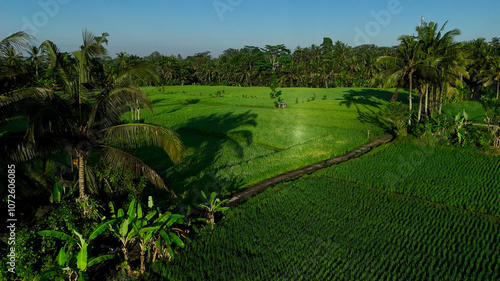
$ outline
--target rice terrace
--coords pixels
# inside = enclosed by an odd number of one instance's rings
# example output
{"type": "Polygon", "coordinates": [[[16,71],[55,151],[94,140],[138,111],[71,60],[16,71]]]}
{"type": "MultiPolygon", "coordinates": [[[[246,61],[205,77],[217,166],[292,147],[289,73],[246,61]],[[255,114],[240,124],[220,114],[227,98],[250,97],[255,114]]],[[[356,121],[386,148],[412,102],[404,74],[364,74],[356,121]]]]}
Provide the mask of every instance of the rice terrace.
{"type": "Polygon", "coordinates": [[[491,0],[476,5],[460,0],[451,7],[440,3],[390,0],[384,5],[354,1],[349,4],[278,4],[272,1],[209,1],[190,5],[180,1],[150,1],[155,4],[124,3],[120,6],[89,0],[87,6],[75,1],[46,0],[33,4],[6,3],[8,25],[0,27],[0,139],[1,217],[6,226],[0,233],[1,280],[431,280],[500,280],[500,41],[494,12],[500,4],[491,0]],[[420,13],[431,13],[426,4],[443,13],[428,21],[420,13]],[[473,24],[456,18],[469,13],[478,13],[473,24]],[[98,33],[85,29],[86,24],[98,33]]]}

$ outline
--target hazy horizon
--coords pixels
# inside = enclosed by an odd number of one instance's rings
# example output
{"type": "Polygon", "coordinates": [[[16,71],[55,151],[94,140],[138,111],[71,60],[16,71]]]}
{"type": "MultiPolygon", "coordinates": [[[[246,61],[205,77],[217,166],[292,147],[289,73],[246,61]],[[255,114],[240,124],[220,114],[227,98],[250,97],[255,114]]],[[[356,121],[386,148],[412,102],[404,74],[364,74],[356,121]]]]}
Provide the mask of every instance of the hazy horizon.
{"type": "Polygon", "coordinates": [[[47,39],[53,41],[64,51],[73,51],[80,47],[82,30],[89,30],[97,36],[104,32],[109,33],[108,55],[114,57],[117,52],[125,52],[143,57],[157,51],[164,55],[181,55],[185,57],[208,50],[214,58],[229,48],[239,49],[246,45],[261,47],[268,45],[283,44],[293,51],[297,46],[304,47],[321,44],[323,37],[330,37],[334,41],[339,40],[351,46],[370,44],[381,46],[396,46],[400,35],[413,34],[423,15],[426,22],[433,21],[441,25],[448,21],[445,31],[457,28],[463,33],[455,40],[464,41],[482,37],[489,41],[494,37],[500,37],[496,29],[500,24],[500,19],[494,14],[500,7],[500,1],[485,0],[474,3],[466,0],[453,1],[449,0],[435,1],[390,0],[382,1],[358,0],[340,3],[323,0],[311,2],[278,0],[274,1],[224,0],[194,0],[189,2],[152,0],[147,2],[124,1],[120,2],[113,1],[44,0],[36,1],[0,1],[0,37],[4,38],[17,31],[24,30],[36,37],[39,43],[47,39]]]}

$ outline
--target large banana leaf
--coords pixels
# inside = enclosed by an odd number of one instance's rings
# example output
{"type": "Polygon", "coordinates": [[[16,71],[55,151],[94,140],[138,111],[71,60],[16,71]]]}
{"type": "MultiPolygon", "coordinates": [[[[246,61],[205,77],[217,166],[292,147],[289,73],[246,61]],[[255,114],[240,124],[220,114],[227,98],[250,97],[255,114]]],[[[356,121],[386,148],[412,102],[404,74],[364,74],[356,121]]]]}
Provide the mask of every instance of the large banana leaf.
{"type": "Polygon", "coordinates": [[[172,243],[170,238],[168,234],[163,230],[160,230],[160,235],[164,238],[165,242],[165,246],[167,251],[172,258],[174,257],[174,254],[172,249],[171,248],[170,244],[172,243]]]}
{"type": "Polygon", "coordinates": [[[83,243],[82,247],[77,255],[77,267],[80,271],[84,271],[87,267],[87,243],[83,243]]]}
{"type": "Polygon", "coordinates": [[[114,255],[108,254],[104,255],[103,255],[93,258],[91,258],[88,262],[88,267],[90,267],[94,265],[95,264],[97,264],[107,260],[113,259],[114,257],[114,255]]]}
{"type": "Polygon", "coordinates": [[[184,215],[177,214],[173,214],[175,215],[172,215],[165,225],[167,227],[169,227],[179,220],[179,219],[184,218],[184,215]]]}
{"type": "Polygon", "coordinates": [[[117,220],[115,219],[109,221],[101,223],[90,235],[88,239],[89,242],[98,236],[102,233],[107,229],[110,227],[108,226],[112,224],[117,220]]]}
{"type": "Polygon", "coordinates": [[[136,213],[136,207],[137,201],[134,197],[131,202],[128,209],[127,214],[128,217],[131,218],[135,217],[136,213]]]}
{"type": "Polygon", "coordinates": [[[123,219],[121,224],[119,228],[119,233],[121,237],[127,237],[127,236],[129,233],[129,219],[123,219]]]}
{"type": "Polygon", "coordinates": [[[56,258],[59,266],[62,267],[66,267],[67,265],[69,256],[67,256],[66,252],[65,247],[62,247],[59,252],[59,253],[56,258]]]}
{"type": "Polygon", "coordinates": [[[38,232],[38,234],[42,236],[52,237],[67,241],[69,242],[78,243],[78,240],[69,235],[58,231],[52,230],[43,230],[38,232]]]}
{"type": "Polygon", "coordinates": [[[186,247],[185,246],[184,242],[175,234],[171,232],[168,233],[168,234],[173,242],[182,248],[186,247]]]}

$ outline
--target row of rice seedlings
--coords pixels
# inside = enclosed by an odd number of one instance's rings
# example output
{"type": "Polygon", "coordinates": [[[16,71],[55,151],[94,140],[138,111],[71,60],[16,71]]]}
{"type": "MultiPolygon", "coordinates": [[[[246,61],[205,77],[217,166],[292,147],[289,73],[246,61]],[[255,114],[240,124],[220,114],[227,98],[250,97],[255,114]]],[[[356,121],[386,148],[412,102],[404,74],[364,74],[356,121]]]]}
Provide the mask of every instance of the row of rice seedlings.
{"type": "Polygon", "coordinates": [[[498,223],[489,220],[482,216],[463,211],[438,208],[420,201],[395,196],[375,190],[368,190],[355,185],[341,183],[324,177],[306,176],[296,181],[278,186],[277,192],[268,191],[231,210],[226,219],[213,232],[204,234],[201,238],[194,241],[170,263],[158,263],[152,269],[163,276],[176,280],[306,280],[325,278],[335,280],[382,280],[394,278],[398,280],[480,280],[500,280],[498,223]]]}

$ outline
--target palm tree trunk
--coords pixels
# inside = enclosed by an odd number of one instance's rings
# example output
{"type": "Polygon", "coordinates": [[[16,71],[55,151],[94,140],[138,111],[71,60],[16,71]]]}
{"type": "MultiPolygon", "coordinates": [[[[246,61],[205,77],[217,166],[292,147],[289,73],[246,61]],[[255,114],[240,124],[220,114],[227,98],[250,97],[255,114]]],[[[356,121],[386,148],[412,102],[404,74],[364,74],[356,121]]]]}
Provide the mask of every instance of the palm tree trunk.
{"type": "Polygon", "coordinates": [[[410,111],[409,123],[411,126],[411,120],[412,104],[412,73],[410,73],[409,78],[409,113],[410,111]]]}
{"type": "Polygon", "coordinates": [[[398,93],[399,89],[397,86],[395,90],[393,93],[392,98],[391,96],[391,101],[389,102],[393,103],[395,102],[398,96],[398,93]]]}
{"type": "Polygon", "coordinates": [[[430,100],[429,107],[429,116],[432,116],[432,113],[433,111],[436,106],[437,101],[436,103],[438,97],[437,96],[437,87],[435,87],[433,86],[432,88],[430,100]]]}
{"type": "Polygon", "coordinates": [[[427,84],[426,88],[425,97],[425,117],[429,116],[428,115],[428,105],[429,101],[428,103],[429,99],[429,87],[427,84]]]}
{"type": "Polygon", "coordinates": [[[420,90],[424,90],[422,88],[420,89],[419,100],[419,108],[418,112],[417,123],[419,123],[421,119],[422,105],[422,101],[424,97],[424,93],[420,90]]]}
{"type": "Polygon", "coordinates": [[[499,94],[500,84],[500,80],[498,80],[497,83],[497,88],[496,99],[499,99],[499,94]]]}
{"type": "Polygon", "coordinates": [[[85,173],[84,169],[85,165],[84,160],[84,156],[82,152],[77,152],[78,162],[78,175],[79,195],[79,200],[81,200],[81,202],[85,201],[85,173]]]}
{"type": "Polygon", "coordinates": [[[442,108],[444,96],[444,88],[445,86],[443,85],[440,90],[440,95],[439,110],[439,114],[442,114],[442,108]]]}

